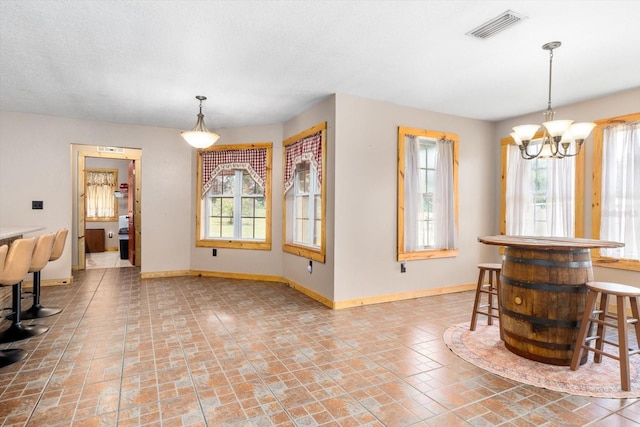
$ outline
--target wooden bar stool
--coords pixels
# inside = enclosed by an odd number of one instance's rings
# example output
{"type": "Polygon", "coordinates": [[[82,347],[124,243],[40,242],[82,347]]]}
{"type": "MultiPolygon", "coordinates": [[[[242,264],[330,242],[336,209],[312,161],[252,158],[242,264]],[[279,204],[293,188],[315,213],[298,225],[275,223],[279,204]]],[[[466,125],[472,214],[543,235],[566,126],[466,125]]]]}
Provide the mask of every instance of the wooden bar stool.
{"type": "Polygon", "coordinates": [[[628,339],[628,325],[633,324],[638,345],[640,346],[640,288],[615,283],[601,282],[587,282],[586,286],[589,291],[587,298],[585,310],[578,334],[570,368],[576,371],[583,351],[594,351],[594,363],[600,363],[603,355],[618,360],[620,364],[621,385],[623,390],[630,391],[629,357],[636,354],[640,354],[640,349],[630,349],[628,339]],[[606,327],[617,328],[618,336],[618,343],[613,342],[606,339],[606,327]],[[609,295],[616,297],[617,313],[611,314],[608,310],[609,295]],[[613,346],[618,347],[618,355],[605,352],[603,348],[605,343],[613,346]],[[591,321],[598,325],[596,336],[587,336],[591,321]],[[626,317],[627,298],[630,302],[632,317],[626,317]],[[600,302],[599,309],[596,309],[596,299],[600,294],[600,302]],[[589,345],[590,341],[595,341],[595,348],[589,345]]]}
{"type": "MultiPolygon", "coordinates": [[[[5,349],[0,351],[0,368],[8,366],[19,361],[23,359],[27,356],[27,352],[21,349],[5,349]]],[[[0,248],[0,275],[2,275],[5,260],[7,255],[8,249],[8,245],[2,245],[0,248]]]]}
{"type": "Polygon", "coordinates": [[[31,319],[48,317],[59,313],[63,310],[59,308],[46,308],[42,306],[40,302],[41,294],[41,271],[48,262],[55,261],[62,255],[68,233],[68,229],[62,229],[58,230],[53,241],[53,245],[49,257],[39,269],[32,260],[32,265],[29,271],[33,273],[33,287],[32,291],[33,297],[33,301],[32,306],[21,314],[23,319],[31,319]]]}
{"type": "MultiPolygon", "coordinates": [[[[18,239],[12,242],[5,260],[2,272],[0,275],[0,285],[5,286],[12,286],[12,308],[13,313],[11,326],[0,333],[0,343],[4,343],[22,340],[31,337],[39,335],[47,331],[48,327],[37,325],[23,325],[21,321],[21,287],[22,281],[28,272],[35,249],[36,241],[35,237],[34,238],[18,239]]],[[[46,237],[43,247],[47,247],[46,237]]],[[[42,235],[38,240],[42,239],[42,235]]]]}
{"type": "MultiPolygon", "coordinates": [[[[479,314],[487,316],[487,325],[493,325],[493,318],[499,319],[499,315],[500,299],[499,294],[500,274],[502,266],[498,263],[481,263],[477,265],[479,270],[479,274],[474,303],[473,311],[470,326],[470,331],[476,330],[477,318],[479,314]],[[487,294],[487,304],[482,304],[482,294],[487,294]],[[484,283],[485,272],[488,272],[488,282],[484,283]],[[494,295],[496,298],[496,304],[494,304],[494,295]]],[[[500,329],[500,336],[502,340],[502,329],[500,329]]]]}

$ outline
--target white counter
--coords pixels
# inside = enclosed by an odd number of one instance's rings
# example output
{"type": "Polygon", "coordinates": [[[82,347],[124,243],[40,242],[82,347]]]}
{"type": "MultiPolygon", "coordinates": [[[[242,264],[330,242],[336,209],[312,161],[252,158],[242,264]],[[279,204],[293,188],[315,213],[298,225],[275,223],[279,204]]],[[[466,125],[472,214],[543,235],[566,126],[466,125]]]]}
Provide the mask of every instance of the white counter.
{"type": "Polygon", "coordinates": [[[43,230],[47,227],[43,226],[2,226],[0,229],[0,240],[9,239],[16,237],[22,236],[25,234],[43,230]]]}

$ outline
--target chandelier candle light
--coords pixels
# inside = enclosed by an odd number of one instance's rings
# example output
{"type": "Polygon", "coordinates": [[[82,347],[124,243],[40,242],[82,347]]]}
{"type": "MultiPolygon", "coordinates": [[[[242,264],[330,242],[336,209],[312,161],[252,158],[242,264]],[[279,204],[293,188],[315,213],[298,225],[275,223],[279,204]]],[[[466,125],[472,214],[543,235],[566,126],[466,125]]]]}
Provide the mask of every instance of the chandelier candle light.
{"type": "Polygon", "coordinates": [[[191,131],[185,131],[181,132],[182,137],[193,147],[201,149],[206,148],[214,144],[220,137],[218,134],[209,131],[204,124],[204,117],[202,113],[202,101],[208,99],[204,96],[196,96],[200,103],[200,108],[196,125],[191,131]]]}
{"type": "Polygon", "coordinates": [[[538,152],[533,154],[529,153],[528,147],[541,125],[523,125],[514,127],[511,136],[519,147],[522,158],[527,160],[539,158],[560,158],[576,156],[580,153],[584,141],[589,135],[596,124],[591,122],[575,123],[571,120],[554,120],[554,112],[551,106],[551,92],[552,70],[553,50],[561,46],[561,42],[553,41],[543,45],[542,49],[550,51],[548,105],[547,110],[543,113],[545,120],[543,124],[544,132],[538,152]]]}

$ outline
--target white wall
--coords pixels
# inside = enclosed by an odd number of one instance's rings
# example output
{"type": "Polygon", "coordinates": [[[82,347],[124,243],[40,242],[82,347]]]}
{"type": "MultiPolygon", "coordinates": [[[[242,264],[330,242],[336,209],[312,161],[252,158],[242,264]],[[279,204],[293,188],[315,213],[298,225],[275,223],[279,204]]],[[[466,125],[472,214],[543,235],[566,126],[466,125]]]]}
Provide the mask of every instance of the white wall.
{"type": "Polygon", "coordinates": [[[499,187],[495,182],[495,171],[499,163],[491,149],[493,130],[493,123],[441,114],[343,95],[337,95],[336,118],[335,219],[335,301],[341,301],[373,296],[399,294],[463,284],[474,283],[477,279],[477,263],[498,260],[497,250],[476,242],[478,236],[496,233],[496,212],[492,202],[499,187]],[[399,125],[458,134],[460,139],[459,160],[459,255],[453,258],[407,261],[407,273],[400,273],[400,265],[397,261],[397,133],[399,125]]]}
{"type": "MultiPolygon", "coordinates": [[[[336,140],[335,115],[335,96],[330,96],[283,124],[283,139],[286,139],[320,123],[327,122],[326,137],[326,181],[326,217],[325,221],[326,233],[326,258],[324,264],[313,260],[313,271],[310,275],[307,270],[309,260],[305,258],[288,253],[283,253],[283,276],[329,299],[334,301],[334,241],[335,237],[334,190],[336,185],[335,176],[336,140]]],[[[282,199],[278,202],[282,204],[282,199]]],[[[280,175],[282,180],[282,171],[280,175]]]]}
{"type": "MultiPolygon", "coordinates": [[[[190,269],[191,224],[193,220],[192,183],[191,179],[193,150],[182,140],[178,131],[173,129],[128,125],[41,115],[7,112],[0,112],[0,222],[3,226],[44,224],[51,233],[62,227],[72,230],[72,191],[71,144],[118,146],[142,149],[142,252],[141,272],[186,270],[190,269]],[[31,200],[44,200],[43,211],[31,211],[31,200]]],[[[62,258],[43,269],[43,279],[71,278],[72,242],[68,240],[62,258]]]]}
{"type": "MultiPolygon", "coordinates": [[[[213,257],[211,248],[195,247],[195,220],[190,221],[190,269],[197,270],[272,276],[282,277],[282,211],[281,207],[283,174],[282,167],[282,144],[283,136],[281,123],[275,125],[216,130],[221,136],[218,144],[272,143],[272,173],[271,177],[272,187],[272,247],[270,251],[221,248],[217,248],[217,256],[213,257]]],[[[194,150],[191,165],[191,197],[195,218],[196,200],[200,197],[196,180],[197,157],[194,150]]]]}
{"type": "MultiPolygon", "coordinates": [[[[640,88],[635,89],[567,106],[555,107],[555,119],[571,119],[577,122],[586,121],[591,121],[640,112],[640,88]]],[[[591,205],[593,163],[593,151],[592,136],[585,141],[585,174],[584,233],[586,238],[592,238],[591,205]]],[[[640,286],[640,272],[598,267],[594,267],[594,279],[600,281],[607,281],[640,286]]],[[[500,139],[508,136],[512,131],[512,127],[523,124],[542,124],[542,111],[537,113],[502,121],[496,124],[495,144],[499,145],[500,139]]],[[[500,203],[499,198],[500,192],[494,194],[494,202],[498,213],[500,203]]],[[[499,173],[496,177],[496,186],[499,186],[500,178],[499,173]]]]}
{"type": "MultiPolygon", "coordinates": [[[[333,301],[399,294],[476,282],[477,274],[476,263],[500,260],[496,248],[478,243],[477,236],[499,233],[500,138],[509,134],[512,126],[526,122],[540,122],[541,114],[535,114],[494,123],[451,116],[343,95],[336,95],[327,98],[283,124],[218,130],[224,143],[273,142],[273,198],[272,251],[218,249],[218,257],[212,257],[210,248],[195,248],[196,154],[174,129],[127,125],[40,115],[6,112],[0,112],[0,226],[44,225],[49,233],[63,227],[73,230],[72,216],[74,199],[71,144],[116,146],[142,149],[142,273],[196,270],[283,276],[333,301]],[[407,273],[401,273],[396,257],[397,126],[405,126],[456,133],[460,136],[459,201],[459,255],[454,258],[407,262],[407,273]],[[326,264],[315,262],[312,275],[307,272],[308,259],[282,252],[282,140],[324,121],[327,121],[327,241],[326,264]],[[31,210],[31,200],[44,200],[44,210],[31,210]]],[[[578,120],[593,120],[640,111],[640,88],[634,90],[558,109],[557,118],[568,117],[578,120]]],[[[44,280],[71,278],[72,242],[68,241],[61,259],[48,265],[43,272],[44,280]]],[[[596,279],[638,285],[640,273],[595,267],[596,279]]],[[[592,169],[592,147],[587,140],[586,177],[590,177],[592,169]]],[[[591,223],[590,203],[587,197],[585,209],[585,230],[589,238],[591,223]]],[[[591,179],[585,179],[586,194],[591,194],[591,179]]]]}

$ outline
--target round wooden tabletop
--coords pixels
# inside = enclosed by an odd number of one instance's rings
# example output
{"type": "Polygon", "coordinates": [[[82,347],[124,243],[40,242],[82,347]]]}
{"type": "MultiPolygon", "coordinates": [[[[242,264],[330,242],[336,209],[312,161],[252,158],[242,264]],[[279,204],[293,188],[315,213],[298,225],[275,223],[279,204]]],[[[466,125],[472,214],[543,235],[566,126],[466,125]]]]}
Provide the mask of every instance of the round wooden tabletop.
{"type": "Polygon", "coordinates": [[[541,249],[558,249],[563,250],[589,248],[609,248],[624,247],[623,243],[618,242],[579,238],[545,237],[523,236],[495,235],[493,236],[486,236],[478,237],[479,242],[492,245],[530,248],[541,249]]]}

